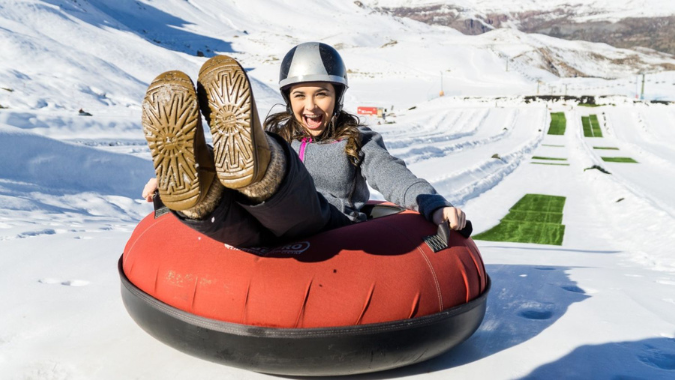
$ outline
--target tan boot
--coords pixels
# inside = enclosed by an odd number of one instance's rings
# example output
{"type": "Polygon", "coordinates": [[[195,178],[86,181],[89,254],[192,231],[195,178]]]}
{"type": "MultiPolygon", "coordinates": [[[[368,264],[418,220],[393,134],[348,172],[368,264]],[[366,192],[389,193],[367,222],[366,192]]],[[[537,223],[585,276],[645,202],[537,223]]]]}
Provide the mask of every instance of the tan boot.
{"type": "Polygon", "coordinates": [[[248,197],[251,202],[260,203],[268,199],[275,194],[286,174],[286,160],[283,149],[273,138],[268,136],[268,143],[270,147],[271,157],[265,175],[259,181],[236,190],[248,197]]]}
{"type": "Polygon", "coordinates": [[[199,100],[202,111],[210,127],[213,138],[215,167],[220,182],[227,188],[236,189],[258,182],[264,175],[270,160],[270,148],[259,119],[250,83],[244,70],[235,59],[225,56],[215,56],[207,61],[202,67],[199,74],[198,85],[199,100]]]}
{"type": "Polygon", "coordinates": [[[185,210],[193,207],[205,197],[215,177],[215,169],[212,155],[205,142],[197,98],[193,83],[187,75],[179,71],[169,71],[158,76],[150,85],[142,104],[142,125],[151,153],[158,182],[158,190],[163,203],[170,209],[178,211],[185,210]]]}

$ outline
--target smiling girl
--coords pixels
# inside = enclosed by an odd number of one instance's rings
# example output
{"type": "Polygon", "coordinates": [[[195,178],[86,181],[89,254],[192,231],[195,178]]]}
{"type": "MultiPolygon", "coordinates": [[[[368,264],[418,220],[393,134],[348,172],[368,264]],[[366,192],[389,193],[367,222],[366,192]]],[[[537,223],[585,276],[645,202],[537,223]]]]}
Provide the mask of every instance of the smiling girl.
{"type": "Polygon", "coordinates": [[[359,118],[342,110],[344,94],[348,87],[347,72],[341,57],[335,49],[323,43],[303,43],[291,49],[283,59],[280,74],[280,88],[287,110],[269,116],[265,121],[266,135],[260,125],[252,92],[244,70],[230,57],[218,56],[207,61],[200,71],[196,96],[184,76],[162,74],[151,85],[144,102],[143,125],[153,158],[157,177],[147,184],[142,195],[149,200],[156,188],[165,203],[183,223],[217,240],[240,247],[274,244],[366,220],[368,215],[360,211],[370,198],[369,185],[391,202],[418,212],[431,222],[439,224],[447,220],[451,229],[459,230],[465,227],[466,218],[461,209],[454,207],[426,181],[417,177],[405,167],[405,163],[388,152],[380,135],[359,123],[359,118]],[[204,144],[199,115],[199,107],[211,128],[214,144],[212,150],[204,144]],[[175,139],[182,148],[169,154],[163,147],[175,139]],[[173,121],[197,119],[193,126],[173,121]],[[177,99],[186,103],[183,107],[175,107],[177,99]],[[161,113],[176,117],[160,118],[161,113]]]}

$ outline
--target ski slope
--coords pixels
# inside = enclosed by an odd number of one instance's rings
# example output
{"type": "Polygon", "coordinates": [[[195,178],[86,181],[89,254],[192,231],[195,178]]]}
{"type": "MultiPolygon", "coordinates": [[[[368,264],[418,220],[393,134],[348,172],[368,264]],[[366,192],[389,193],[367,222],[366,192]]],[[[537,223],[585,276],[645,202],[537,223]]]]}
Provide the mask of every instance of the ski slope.
{"type": "MultiPolygon", "coordinates": [[[[569,106],[507,105],[500,108],[448,105],[441,98],[395,117],[396,124],[371,126],[381,132],[394,153],[405,157],[414,172],[429,179],[439,191],[465,210],[479,233],[498,223],[512,205],[527,192],[567,197],[563,221],[567,231],[562,246],[477,241],[494,284],[484,323],[472,338],[443,356],[418,365],[359,378],[409,377],[425,379],[458,378],[613,378],[621,375],[663,380],[672,377],[675,361],[674,319],[675,261],[672,255],[675,220],[668,210],[674,203],[659,187],[672,188],[675,179],[667,165],[660,165],[633,136],[642,134],[642,126],[624,114],[669,115],[669,107],[601,107],[590,110],[607,115],[603,139],[584,138],[578,119],[590,109],[569,106]],[[617,144],[622,155],[629,154],[640,164],[601,163],[612,175],[584,169],[601,161],[592,146],[617,144]],[[564,136],[546,135],[550,111],[564,111],[569,124],[564,136]],[[533,155],[568,158],[569,166],[531,165],[533,155]],[[662,167],[659,182],[644,182],[645,172],[632,170],[629,165],[662,167]],[[502,159],[490,158],[496,152],[502,159]]],[[[150,208],[134,195],[151,171],[149,160],[107,145],[89,146],[62,142],[4,125],[1,141],[21,141],[21,146],[45,152],[45,156],[72,156],[78,161],[115,159],[117,165],[108,167],[105,174],[127,185],[118,189],[102,188],[94,168],[43,162],[39,165],[15,168],[14,172],[31,173],[41,165],[66,178],[69,169],[87,173],[88,184],[35,183],[35,176],[2,173],[3,206],[0,221],[2,303],[10,307],[0,317],[0,368],[12,378],[62,379],[179,378],[187,377],[261,379],[269,376],[216,365],[181,354],[152,339],[135,325],[122,307],[115,264],[134,225],[150,208]],[[68,188],[88,189],[71,195],[68,188]]]]}
{"type": "MultiPolygon", "coordinates": [[[[616,52],[611,47],[563,42],[511,32],[475,37],[460,36],[456,31],[400,20],[337,1],[303,4],[272,0],[232,1],[192,0],[188,1],[10,0],[0,3],[0,95],[0,117],[0,305],[0,379],[272,379],[277,377],[226,367],[187,356],[151,338],[129,318],[120,297],[117,261],[136,223],[152,209],[139,195],[153,168],[140,126],[140,103],[148,83],[162,71],[180,68],[194,77],[207,57],[195,57],[195,51],[232,54],[248,68],[261,117],[282,100],[276,89],[279,59],[293,44],[314,38],[338,45],[352,73],[345,107],[353,113],[358,105],[388,107],[387,125],[371,117],[363,121],[383,135],[386,146],[418,175],[429,180],[438,191],[466,212],[477,234],[494,226],[525,193],[566,196],[563,218],[565,234],[562,246],[477,241],[493,283],[484,323],[469,340],[440,357],[405,368],[350,378],[359,379],[409,378],[414,379],[675,379],[675,212],[675,106],[633,102],[636,79],[559,78],[523,63],[506,72],[499,52],[511,52],[533,43],[616,52]],[[556,102],[523,103],[522,96],[535,94],[537,76],[543,79],[542,91],[568,84],[571,93],[617,95],[612,105],[590,108],[556,102]],[[584,138],[580,117],[597,114],[603,138],[584,138]],[[551,112],[564,112],[568,128],[563,136],[547,135],[551,112]],[[564,165],[544,165],[534,156],[565,158],[564,165]],[[605,162],[601,157],[630,157],[638,163],[605,162]],[[441,70],[446,97],[438,97],[441,70]],[[94,116],[77,116],[80,107],[94,116]],[[598,164],[611,174],[590,168],[598,164]],[[364,25],[360,30],[344,25],[364,25]]],[[[651,99],[674,99],[674,72],[653,74],[651,99]]]]}

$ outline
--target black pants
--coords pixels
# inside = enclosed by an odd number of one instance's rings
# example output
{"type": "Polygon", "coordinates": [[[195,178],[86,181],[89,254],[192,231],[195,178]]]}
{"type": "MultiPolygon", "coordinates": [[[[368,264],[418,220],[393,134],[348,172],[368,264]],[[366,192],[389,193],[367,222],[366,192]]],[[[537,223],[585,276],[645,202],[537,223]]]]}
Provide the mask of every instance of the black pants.
{"type": "Polygon", "coordinates": [[[250,204],[245,196],[234,190],[226,188],[216,209],[204,219],[187,219],[172,211],[185,225],[215,240],[237,247],[269,246],[312,235],[324,231],[352,224],[351,220],[327,201],[323,195],[317,192],[312,178],[297,154],[286,141],[276,134],[267,133],[279,143],[286,157],[286,173],[276,193],[261,204],[250,204]]]}

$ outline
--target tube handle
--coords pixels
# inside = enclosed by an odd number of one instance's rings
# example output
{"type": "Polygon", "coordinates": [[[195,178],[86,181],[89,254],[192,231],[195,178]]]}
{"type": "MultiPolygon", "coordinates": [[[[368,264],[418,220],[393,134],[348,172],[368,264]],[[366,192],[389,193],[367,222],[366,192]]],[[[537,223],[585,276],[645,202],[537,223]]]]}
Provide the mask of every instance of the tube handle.
{"type": "MultiPolygon", "coordinates": [[[[449,247],[449,241],[451,230],[447,221],[445,221],[439,225],[436,235],[431,235],[423,238],[426,243],[434,252],[438,252],[449,247]]],[[[473,230],[471,221],[467,220],[464,228],[460,230],[455,231],[465,238],[469,238],[473,230]]]]}

